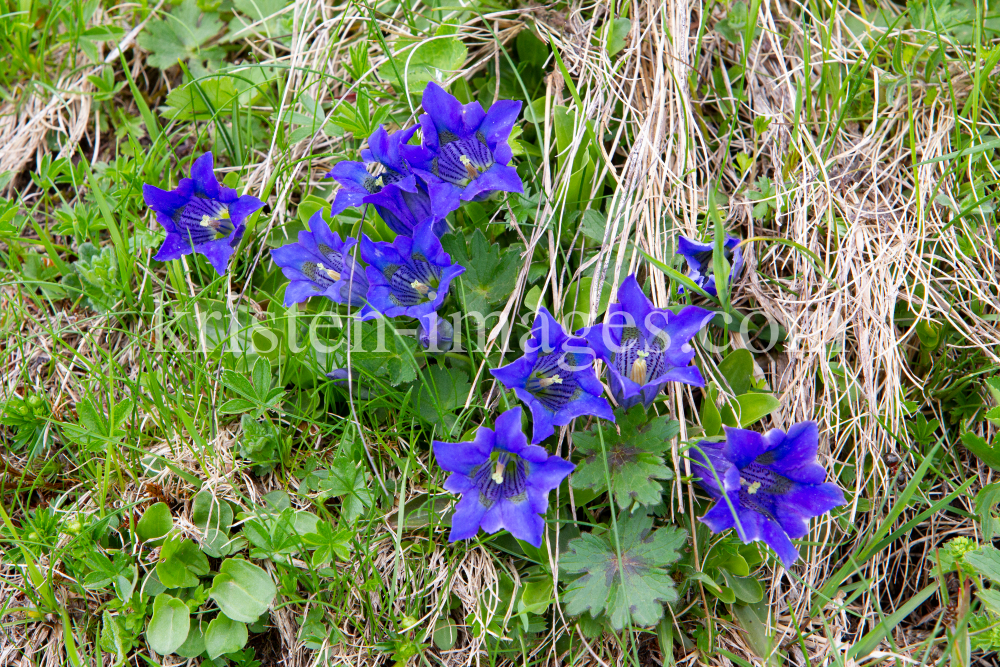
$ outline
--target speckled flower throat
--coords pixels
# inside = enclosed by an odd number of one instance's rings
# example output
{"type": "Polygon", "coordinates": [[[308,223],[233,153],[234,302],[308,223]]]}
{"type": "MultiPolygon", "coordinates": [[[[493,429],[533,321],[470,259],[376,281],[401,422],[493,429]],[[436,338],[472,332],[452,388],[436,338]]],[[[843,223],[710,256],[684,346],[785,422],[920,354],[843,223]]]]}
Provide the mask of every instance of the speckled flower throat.
{"type": "Polygon", "coordinates": [[[438,297],[437,290],[440,280],[440,272],[429,262],[422,255],[414,254],[412,266],[394,265],[386,268],[384,275],[389,281],[392,292],[390,297],[396,305],[405,306],[411,306],[421,303],[433,301],[438,297]]]}
{"type": "Polygon", "coordinates": [[[481,465],[472,471],[471,478],[475,487],[479,493],[479,501],[485,508],[490,508],[501,499],[516,503],[524,502],[527,498],[528,463],[516,455],[504,452],[498,452],[489,461],[481,465]]]}
{"type": "Polygon", "coordinates": [[[624,327],[622,331],[621,350],[614,353],[614,364],[616,369],[622,376],[630,378],[634,382],[640,385],[656,380],[668,369],[665,360],[665,353],[669,346],[669,340],[665,334],[647,340],[636,327],[624,327]]]}
{"type": "Polygon", "coordinates": [[[467,185],[495,163],[494,157],[488,146],[485,135],[479,130],[473,138],[461,139],[453,133],[445,131],[439,134],[440,147],[439,152],[432,162],[432,172],[440,178],[453,184],[463,186],[467,185]]]}
{"type": "Polygon", "coordinates": [[[196,245],[228,236],[233,232],[235,228],[231,220],[228,206],[222,202],[204,197],[194,196],[188,204],[175,212],[173,219],[181,233],[189,236],[192,243],[196,245]]]}
{"type": "Polygon", "coordinates": [[[579,396],[580,390],[575,376],[569,369],[573,366],[574,358],[572,354],[550,353],[539,355],[531,374],[525,385],[525,389],[535,395],[548,409],[559,410],[572,400],[579,396]]]}

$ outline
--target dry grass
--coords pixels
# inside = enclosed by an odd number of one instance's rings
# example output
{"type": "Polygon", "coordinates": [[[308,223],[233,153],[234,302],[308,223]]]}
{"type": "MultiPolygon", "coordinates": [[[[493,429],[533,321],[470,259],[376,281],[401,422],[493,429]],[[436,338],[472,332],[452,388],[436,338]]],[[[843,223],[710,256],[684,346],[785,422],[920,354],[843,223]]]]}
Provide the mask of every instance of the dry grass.
{"type": "MultiPolygon", "coordinates": [[[[573,150],[584,143],[588,120],[598,137],[609,137],[598,172],[616,182],[600,275],[638,268],[639,248],[669,263],[670,242],[678,232],[696,236],[713,183],[729,196],[726,224],[738,236],[790,239],[818,256],[821,266],[793,247],[759,241],[747,243],[747,277],[734,288],[737,308],[763,311],[790,333],[785,352],[757,356],[760,372],[782,400],[768,426],[784,427],[803,418],[820,421],[824,460],[871,462],[857,478],[848,522],[867,529],[885,518],[857,503],[891,494],[890,457],[901,459],[904,471],[915,468],[904,400],[925,401],[915,366],[916,332],[893,324],[900,301],[923,318],[950,324],[994,363],[998,363],[998,247],[990,234],[980,234],[977,254],[965,255],[943,198],[959,202],[958,180],[946,160],[913,166],[955,151],[955,128],[984,135],[997,129],[983,119],[974,124],[961,111],[976,88],[968,70],[952,72],[953,98],[917,77],[888,106],[875,105],[871,122],[821,127],[813,122],[819,100],[801,100],[801,92],[824,76],[823,65],[864,63],[874,42],[855,39],[846,19],[865,20],[841,8],[826,24],[831,39],[826,46],[801,25],[809,10],[778,2],[761,5],[758,23],[764,31],[747,52],[746,96],[731,128],[709,113],[727,103],[712,84],[714,67],[740,62],[740,49],[709,29],[722,14],[719,8],[696,3],[648,0],[631,4],[632,29],[623,55],[613,61],[593,39],[611,9],[604,3],[575,4],[567,10],[536,6],[472,16],[457,28],[471,51],[464,77],[470,78],[527,24],[557,46],[583,100],[573,150]],[[766,223],[753,217],[745,186],[764,173],[771,174],[787,209],[766,223]],[[730,156],[739,149],[756,158],[753,169],[742,175],[730,156]],[[754,118],[772,120],[762,137],[754,134],[754,118]]],[[[876,606],[887,615],[927,581],[927,556],[949,536],[973,534],[973,523],[942,514],[863,564],[860,574],[874,585],[846,609],[811,607],[809,590],[819,588],[852,549],[831,549],[844,538],[833,518],[817,522],[803,568],[793,576],[779,568],[767,580],[768,628],[802,662],[793,616],[801,625],[810,665],[831,664],[877,620],[876,606]]],[[[92,359],[107,349],[128,373],[144,338],[114,331],[106,319],[35,312],[6,287],[3,306],[8,336],[20,343],[4,350],[4,393],[14,392],[35,364],[55,361],[56,371],[44,386],[55,414],[77,401],[94,382],[67,361],[66,346],[92,359]]],[[[293,5],[294,29],[285,46],[255,42],[259,62],[289,67],[283,114],[298,110],[291,91],[308,91],[322,103],[342,100],[352,89],[324,75],[341,76],[349,48],[365,38],[368,15],[359,6],[306,2],[293,5]]],[[[47,154],[70,156],[85,136],[96,146],[86,77],[77,74],[52,97],[33,95],[0,109],[0,171],[22,172],[47,154]],[[62,128],[67,140],[56,148],[43,141],[51,128],[62,128]]],[[[457,595],[466,614],[479,614],[479,593],[496,586],[495,562],[480,550],[470,550],[461,563],[447,563],[442,551],[402,553],[388,525],[375,539],[370,571],[400,585],[395,614],[406,614],[408,595],[438,604],[441,596],[457,595]]],[[[339,140],[320,133],[285,150],[258,151],[247,159],[249,192],[270,196],[269,230],[295,217],[294,194],[305,179],[317,185],[334,160],[339,140]]],[[[281,484],[276,480],[233,479],[232,434],[222,430],[211,444],[217,456],[197,460],[190,442],[165,440],[153,450],[207,481],[205,488],[238,501],[233,489],[253,501],[281,484]]],[[[10,628],[0,635],[0,667],[63,664],[61,624],[53,620],[10,628]]],[[[378,639],[379,621],[360,617],[364,604],[354,598],[344,616],[360,615],[341,628],[346,640],[326,657],[355,665],[382,664],[370,647],[378,639]]],[[[545,169],[536,228],[526,247],[553,246],[568,223],[551,203],[570,174],[545,169]]],[[[123,503],[142,501],[147,483],[160,484],[174,499],[189,499],[197,490],[168,471],[121,488],[123,503]]],[[[296,639],[297,625],[284,610],[275,616],[286,665],[320,664],[296,639]]],[[[446,665],[472,664],[483,655],[482,641],[463,634],[453,652],[441,655],[446,665]]],[[[626,664],[621,644],[610,639],[593,643],[589,664],[626,664]]],[[[757,652],[738,628],[728,624],[720,645],[755,664],[757,652]]],[[[558,309],[576,276],[558,271],[553,263],[543,285],[558,309]]],[[[562,75],[553,72],[546,84],[546,109],[574,102],[562,75]]],[[[697,420],[695,394],[675,388],[670,397],[677,416],[697,420]]],[[[392,40],[408,31],[399,16],[380,16],[377,25],[392,40]]],[[[663,274],[652,273],[654,300],[666,304],[669,286],[663,274]]],[[[678,479],[671,510],[681,516],[692,509],[678,479]]],[[[946,480],[922,491],[932,503],[954,489],[946,480]]],[[[728,658],[687,653],[679,662],[729,664],[728,658]]],[[[8,593],[21,582],[21,573],[6,567],[0,584],[8,593]]],[[[896,639],[904,661],[916,635],[903,627],[896,639]]],[[[130,51],[135,78],[151,76],[138,52],[130,51]]],[[[94,513],[96,497],[82,493],[74,510],[94,513]]],[[[509,308],[521,300],[531,252],[509,308]]],[[[22,470],[22,461],[3,455],[0,461],[8,470],[22,470]]],[[[370,45],[373,69],[384,61],[380,46],[370,45]]],[[[229,307],[235,313],[241,289],[231,285],[229,307]]],[[[158,277],[148,276],[152,290],[170,289],[158,277]]],[[[551,146],[553,129],[547,122],[539,135],[551,146]]],[[[966,473],[992,479],[971,462],[966,473]]],[[[899,37],[917,43],[920,31],[910,30],[899,37]]],[[[602,282],[595,280],[591,301],[597,303],[602,282]]],[[[685,461],[674,453],[674,465],[685,475],[685,461]]],[[[118,47],[129,49],[134,29],[118,47]]],[[[559,631],[575,633],[569,618],[559,631]]],[[[555,665],[557,656],[536,656],[555,665]]],[[[265,261],[261,244],[254,261],[265,261]]]]}

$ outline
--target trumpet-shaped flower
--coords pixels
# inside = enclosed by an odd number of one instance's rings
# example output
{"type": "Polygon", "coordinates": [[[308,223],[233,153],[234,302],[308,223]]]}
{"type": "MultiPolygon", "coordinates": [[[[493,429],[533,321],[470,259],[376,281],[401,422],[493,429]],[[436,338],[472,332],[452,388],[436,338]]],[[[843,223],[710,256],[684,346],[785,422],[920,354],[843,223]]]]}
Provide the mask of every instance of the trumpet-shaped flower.
{"type": "Polygon", "coordinates": [[[454,327],[448,320],[438,316],[437,312],[432,312],[418,319],[418,341],[423,349],[433,353],[446,353],[453,347],[454,327]]]}
{"type": "Polygon", "coordinates": [[[480,426],[473,441],[456,443],[433,441],[433,448],[438,464],[445,470],[452,472],[444,485],[445,490],[462,495],[453,515],[450,542],[474,537],[480,528],[491,534],[506,528],[514,537],[540,547],[545,524],[542,516],[548,509],[548,496],[574,468],[573,464],[557,456],[550,456],[541,446],[529,445],[521,427],[522,408],[516,406],[497,417],[495,430],[480,426]]]}
{"type": "MultiPolygon", "coordinates": [[[[698,243],[680,235],[678,242],[677,253],[684,257],[688,266],[687,276],[697,285],[712,296],[717,296],[717,290],[713,267],[714,243],[698,243]]],[[[744,265],[743,251],[740,247],[738,238],[727,235],[723,247],[726,260],[730,262],[731,268],[729,278],[730,283],[739,277],[744,265]]]]}
{"type": "MultiPolygon", "coordinates": [[[[414,228],[413,237],[397,236],[393,243],[373,242],[366,235],[361,238],[361,253],[363,260],[369,264],[366,271],[370,287],[367,296],[370,306],[386,317],[408,316],[419,318],[437,310],[447,296],[451,281],[466,270],[463,266],[453,263],[443,248],[430,223],[425,222],[414,228]]],[[[378,315],[371,313],[363,319],[370,319],[378,315]]]]}
{"type": "Polygon", "coordinates": [[[704,381],[698,368],[691,363],[695,353],[690,342],[713,316],[713,312],[693,306],[686,307],[676,314],[666,310],[655,308],[652,303],[643,293],[634,276],[630,274],[618,289],[618,303],[609,306],[605,323],[580,330],[577,335],[584,337],[592,348],[608,367],[610,389],[618,404],[627,409],[641,401],[648,408],[668,381],[677,381],[696,386],[704,386],[704,381]]]}
{"type": "Polygon", "coordinates": [[[194,252],[205,256],[219,275],[225,274],[231,256],[243,235],[247,217],[262,207],[264,203],[250,195],[239,196],[234,189],[219,185],[213,170],[213,155],[208,151],[192,164],[191,178],[181,179],[177,188],[168,192],[149,184],[143,185],[143,196],[146,203],[156,214],[157,220],[168,233],[154,260],[169,261],[194,252]]]}
{"type": "Polygon", "coordinates": [[[515,169],[511,166],[512,152],[508,139],[521,108],[521,101],[497,100],[486,113],[478,101],[464,105],[434,82],[430,82],[423,93],[422,104],[425,112],[420,118],[423,140],[423,146],[403,146],[403,152],[415,170],[425,176],[431,198],[436,207],[452,210],[458,206],[459,200],[483,200],[498,191],[523,193],[523,184],[515,169]]]}
{"type": "Polygon", "coordinates": [[[354,238],[348,237],[342,241],[338,233],[332,232],[318,210],[309,220],[310,231],[299,231],[297,243],[288,244],[271,250],[272,260],[282,269],[285,276],[291,281],[285,291],[284,306],[302,302],[313,296],[322,295],[336,302],[356,306],[363,306],[369,285],[365,272],[349,252],[357,242],[354,238]]]}
{"type": "Polygon", "coordinates": [[[361,152],[364,162],[342,161],[326,175],[332,177],[342,186],[335,197],[332,214],[337,215],[347,208],[372,204],[390,229],[401,235],[411,236],[415,227],[424,222],[432,222],[435,233],[440,236],[447,232],[446,215],[459,206],[456,198],[450,208],[442,207],[442,199],[434,208],[425,184],[414,174],[402,153],[402,148],[415,132],[417,127],[389,134],[381,125],[369,139],[369,148],[361,152]],[[379,175],[372,175],[367,166],[380,164],[384,169],[379,175]]]}
{"type": "Polygon", "coordinates": [[[700,484],[717,502],[701,519],[715,533],[734,527],[744,544],[760,539],[773,549],[786,567],[790,567],[800,554],[789,538],[801,538],[808,533],[808,519],[824,514],[845,502],[842,490],[834,483],[824,483],[826,472],[817,462],[818,430],[815,421],[797,423],[786,432],[775,428],[765,434],[727,427],[725,443],[699,442],[700,452],[693,450],[693,471],[700,484]]]}
{"type": "Polygon", "coordinates": [[[593,369],[594,352],[583,338],[568,335],[544,307],[539,310],[523,356],[509,365],[490,371],[496,378],[529,406],[533,419],[532,443],[537,444],[554,433],[554,427],[566,425],[578,416],[591,415],[614,421],[613,411],[607,401],[601,395],[604,389],[593,369]]]}

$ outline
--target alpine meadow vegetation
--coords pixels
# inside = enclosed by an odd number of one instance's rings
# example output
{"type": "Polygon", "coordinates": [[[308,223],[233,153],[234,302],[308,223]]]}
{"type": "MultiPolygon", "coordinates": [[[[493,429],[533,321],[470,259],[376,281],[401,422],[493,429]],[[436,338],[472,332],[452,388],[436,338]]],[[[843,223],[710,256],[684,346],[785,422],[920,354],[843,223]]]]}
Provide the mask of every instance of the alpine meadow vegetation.
{"type": "Polygon", "coordinates": [[[1000,8],[967,0],[844,3],[730,0],[712,4],[666,1],[533,4],[514,0],[324,2],[181,0],[119,5],[98,1],[24,0],[0,11],[0,381],[0,667],[502,665],[992,665],[1000,648],[1000,445],[1000,238],[995,215],[1000,155],[1000,8]]]}

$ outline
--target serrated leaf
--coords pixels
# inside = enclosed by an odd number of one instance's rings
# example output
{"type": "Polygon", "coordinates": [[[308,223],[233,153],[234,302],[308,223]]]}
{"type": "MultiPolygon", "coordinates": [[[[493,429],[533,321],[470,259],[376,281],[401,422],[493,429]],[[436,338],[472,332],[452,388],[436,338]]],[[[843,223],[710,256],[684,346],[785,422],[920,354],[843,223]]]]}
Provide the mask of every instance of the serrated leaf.
{"type": "Polygon", "coordinates": [[[342,508],[342,514],[348,523],[352,523],[363,512],[364,508],[372,505],[373,498],[367,484],[365,470],[362,464],[355,464],[349,457],[340,456],[334,462],[329,471],[329,476],[318,484],[322,498],[345,496],[342,508]]]}
{"type": "Polygon", "coordinates": [[[665,417],[657,417],[648,421],[643,405],[637,405],[626,413],[617,412],[619,433],[612,428],[603,427],[604,449],[607,454],[607,470],[601,444],[601,436],[596,426],[585,432],[578,433],[573,440],[584,457],[571,477],[571,483],[574,488],[588,488],[598,493],[607,490],[607,479],[611,481],[611,493],[620,508],[625,509],[634,500],[643,505],[652,505],[661,501],[662,487],[656,480],[672,479],[673,471],[663,463],[661,453],[670,447],[670,443],[679,431],[678,423],[665,417]]]}
{"type": "Polygon", "coordinates": [[[186,639],[190,628],[190,611],[184,602],[165,593],[160,593],[154,600],[152,617],[146,631],[146,637],[149,647],[155,652],[162,655],[169,655],[182,645],[186,639]]]}
{"type": "Polygon", "coordinates": [[[251,401],[256,401],[257,395],[253,383],[244,374],[229,370],[224,370],[222,376],[222,380],[226,387],[251,401]]]}
{"type": "Polygon", "coordinates": [[[464,295],[464,309],[466,313],[479,313],[484,317],[493,311],[494,307],[506,301],[515,287],[517,276],[521,263],[521,256],[515,252],[502,252],[499,244],[490,245],[482,231],[478,229],[474,232],[467,249],[464,239],[459,235],[449,235],[442,240],[443,246],[451,257],[452,261],[465,267],[466,271],[460,278],[462,289],[460,294],[458,285],[451,287],[459,297],[464,295]]]}
{"type": "Polygon", "coordinates": [[[993,444],[989,443],[983,438],[971,432],[966,432],[961,434],[960,438],[964,446],[980,460],[992,469],[1000,471],[1000,449],[993,444]]]}
{"type": "Polygon", "coordinates": [[[162,113],[165,118],[176,120],[212,120],[220,109],[228,109],[239,93],[232,79],[225,77],[214,77],[193,82],[177,87],[167,95],[162,113]]]}
{"type": "Polygon", "coordinates": [[[679,550],[686,544],[686,531],[671,526],[651,531],[653,518],[640,513],[628,516],[623,513],[618,523],[621,560],[616,552],[611,529],[599,536],[589,532],[572,541],[560,560],[560,568],[567,573],[582,573],[581,577],[568,584],[564,597],[567,612],[577,616],[588,610],[594,618],[603,613],[615,630],[620,630],[628,623],[643,627],[655,624],[663,615],[662,603],[676,600],[678,596],[670,572],[665,568],[680,558],[679,550]]]}
{"type": "Polygon", "coordinates": [[[187,61],[195,58],[199,61],[221,61],[225,53],[218,47],[205,48],[205,44],[221,31],[224,26],[215,12],[202,12],[199,8],[196,0],[185,0],[162,18],[150,21],[137,39],[139,45],[151,53],[146,62],[157,68],[166,69],[175,65],[180,61],[187,61]]]}
{"type": "Polygon", "coordinates": [[[253,623],[267,610],[277,593],[277,589],[266,571],[259,567],[242,559],[231,558],[224,561],[220,567],[220,572],[214,579],[210,596],[230,619],[247,623],[253,623]]]}

